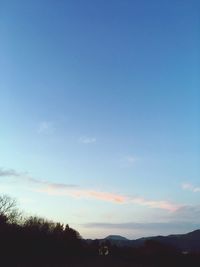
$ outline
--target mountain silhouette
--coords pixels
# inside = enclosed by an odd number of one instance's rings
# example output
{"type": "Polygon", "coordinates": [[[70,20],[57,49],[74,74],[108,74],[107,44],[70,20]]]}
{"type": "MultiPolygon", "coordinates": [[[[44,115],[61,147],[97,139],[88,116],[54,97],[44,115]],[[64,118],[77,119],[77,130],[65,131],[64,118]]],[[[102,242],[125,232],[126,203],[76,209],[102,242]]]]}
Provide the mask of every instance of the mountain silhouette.
{"type": "Polygon", "coordinates": [[[122,236],[118,235],[110,235],[103,239],[99,239],[100,243],[101,242],[108,240],[113,245],[115,245],[121,247],[127,246],[134,247],[140,247],[144,246],[147,241],[151,240],[156,241],[164,245],[168,245],[171,246],[180,251],[184,251],[193,252],[200,251],[200,229],[184,234],[177,234],[165,236],[157,236],[145,237],[133,240],[130,240],[122,236]]]}
{"type": "Polygon", "coordinates": [[[105,239],[109,240],[113,240],[124,241],[128,240],[128,239],[122,236],[118,235],[110,235],[105,238],[105,239]]]}

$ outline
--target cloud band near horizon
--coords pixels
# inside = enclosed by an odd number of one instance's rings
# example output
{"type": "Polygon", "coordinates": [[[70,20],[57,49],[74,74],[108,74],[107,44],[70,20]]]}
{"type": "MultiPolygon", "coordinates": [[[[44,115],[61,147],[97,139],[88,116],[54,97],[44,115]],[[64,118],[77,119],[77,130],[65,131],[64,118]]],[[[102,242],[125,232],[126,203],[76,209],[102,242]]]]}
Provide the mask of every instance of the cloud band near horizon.
{"type": "Polygon", "coordinates": [[[94,199],[107,202],[111,202],[117,204],[132,204],[145,206],[151,208],[161,209],[165,210],[169,212],[174,212],[178,210],[183,205],[181,205],[164,200],[151,200],[141,197],[129,196],[117,193],[101,191],[93,189],[81,188],[79,185],[60,183],[54,183],[40,180],[33,178],[28,175],[23,173],[19,173],[14,170],[10,170],[0,169],[0,177],[14,177],[21,180],[23,182],[27,182],[35,187],[31,190],[38,192],[56,196],[68,196],[76,198],[83,198],[94,199]]]}

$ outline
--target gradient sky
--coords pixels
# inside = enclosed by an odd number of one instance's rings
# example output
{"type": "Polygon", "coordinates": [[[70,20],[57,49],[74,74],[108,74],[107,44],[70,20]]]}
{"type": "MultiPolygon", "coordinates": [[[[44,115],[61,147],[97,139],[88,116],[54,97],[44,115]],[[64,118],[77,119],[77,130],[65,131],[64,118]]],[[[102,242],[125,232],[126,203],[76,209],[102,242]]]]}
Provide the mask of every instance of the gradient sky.
{"type": "Polygon", "coordinates": [[[66,223],[78,230],[82,236],[87,238],[103,237],[109,234],[119,234],[131,238],[157,234],[183,233],[200,227],[200,92],[200,33],[200,2],[193,0],[171,0],[167,1],[155,0],[25,0],[0,0],[0,28],[1,34],[0,55],[0,192],[18,198],[20,208],[27,214],[37,215],[66,223]]]}

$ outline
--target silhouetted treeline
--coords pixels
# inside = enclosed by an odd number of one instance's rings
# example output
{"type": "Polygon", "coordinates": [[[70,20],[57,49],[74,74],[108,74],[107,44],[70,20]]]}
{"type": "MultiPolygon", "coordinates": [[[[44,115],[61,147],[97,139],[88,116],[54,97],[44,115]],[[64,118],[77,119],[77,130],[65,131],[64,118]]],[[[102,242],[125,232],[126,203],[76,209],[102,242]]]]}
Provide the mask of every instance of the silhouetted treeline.
{"type": "Polygon", "coordinates": [[[188,266],[193,267],[200,266],[200,253],[185,255],[175,249],[175,248],[165,245],[153,240],[147,240],[143,246],[138,248],[128,247],[118,247],[110,243],[109,240],[102,241],[96,240],[89,242],[83,240],[78,232],[67,225],[56,223],[37,217],[22,218],[16,210],[15,202],[12,202],[10,198],[0,197],[0,266],[4,267],[8,266],[19,267],[68,267],[66,266],[77,267],[86,266],[90,267],[99,266],[132,267],[136,266],[145,267],[154,267],[158,266],[163,267],[179,266],[184,267],[188,266]],[[103,251],[108,253],[108,255],[104,255],[103,251]],[[2,206],[2,198],[4,201],[2,206]]]}
{"type": "Polygon", "coordinates": [[[25,220],[23,224],[7,223],[5,216],[0,216],[0,254],[1,256],[0,261],[6,263],[12,263],[14,264],[19,263],[28,265],[34,263],[42,263],[61,263],[69,261],[77,255],[81,254],[82,241],[78,232],[66,225],[65,226],[59,223],[49,222],[43,219],[35,217],[31,217],[25,220]]]}

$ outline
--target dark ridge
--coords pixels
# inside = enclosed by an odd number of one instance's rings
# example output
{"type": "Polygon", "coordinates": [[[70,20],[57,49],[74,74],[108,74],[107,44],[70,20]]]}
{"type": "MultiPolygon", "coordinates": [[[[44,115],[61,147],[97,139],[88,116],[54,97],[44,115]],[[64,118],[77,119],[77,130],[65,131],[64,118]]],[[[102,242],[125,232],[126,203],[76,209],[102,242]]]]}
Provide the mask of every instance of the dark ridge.
{"type": "Polygon", "coordinates": [[[111,240],[120,240],[125,241],[130,240],[122,236],[118,235],[110,235],[108,236],[104,239],[111,240]]]}

